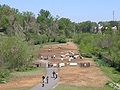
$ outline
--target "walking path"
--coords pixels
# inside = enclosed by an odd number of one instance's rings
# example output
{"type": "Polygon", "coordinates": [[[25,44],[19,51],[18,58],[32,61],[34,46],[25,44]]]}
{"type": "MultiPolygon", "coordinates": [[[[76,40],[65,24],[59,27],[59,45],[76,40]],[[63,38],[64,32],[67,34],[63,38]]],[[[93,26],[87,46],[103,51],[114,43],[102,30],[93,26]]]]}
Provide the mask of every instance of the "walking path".
{"type": "MultiPolygon", "coordinates": [[[[53,74],[53,71],[57,72],[57,69],[55,68],[46,68],[46,73],[47,71],[46,76],[49,76],[48,83],[47,85],[46,80],[45,78],[44,88],[43,86],[42,88],[42,83],[40,83],[31,89],[32,90],[49,90],[53,88],[55,85],[56,87],[58,80],[59,82],[59,77],[56,79],[51,76],[53,76],[52,72],[53,74]]],[[[42,77],[41,76],[41,78],[42,78],[42,77]]]]}

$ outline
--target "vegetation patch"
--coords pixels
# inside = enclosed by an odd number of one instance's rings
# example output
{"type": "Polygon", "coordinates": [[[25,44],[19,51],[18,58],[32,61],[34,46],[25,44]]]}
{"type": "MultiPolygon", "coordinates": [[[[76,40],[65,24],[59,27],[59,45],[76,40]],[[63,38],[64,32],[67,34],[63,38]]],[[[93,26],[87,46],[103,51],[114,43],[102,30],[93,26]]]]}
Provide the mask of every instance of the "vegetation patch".
{"type": "Polygon", "coordinates": [[[0,83],[6,83],[8,78],[10,75],[10,71],[6,69],[2,69],[1,71],[0,69],[0,83]]]}
{"type": "Polygon", "coordinates": [[[91,87],[84,87],[72,86],[62,85],[57,86],[55,89],[52,90],[115,90],[107,86],[101,88],[91,87]]]}

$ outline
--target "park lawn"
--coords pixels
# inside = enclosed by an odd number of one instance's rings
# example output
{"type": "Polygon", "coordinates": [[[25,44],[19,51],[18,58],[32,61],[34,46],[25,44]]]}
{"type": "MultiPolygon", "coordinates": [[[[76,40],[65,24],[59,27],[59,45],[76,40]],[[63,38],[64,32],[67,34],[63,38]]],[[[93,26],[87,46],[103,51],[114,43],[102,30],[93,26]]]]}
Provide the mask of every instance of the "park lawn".
{"type": "Polygon", "coordinates": [[[60,85],[53,89],[54,90],[115,90],[107,86],[101,88],[97,87],[99,88],[95,87],[82,87],[74,86],[64,85],[60,85]]]}

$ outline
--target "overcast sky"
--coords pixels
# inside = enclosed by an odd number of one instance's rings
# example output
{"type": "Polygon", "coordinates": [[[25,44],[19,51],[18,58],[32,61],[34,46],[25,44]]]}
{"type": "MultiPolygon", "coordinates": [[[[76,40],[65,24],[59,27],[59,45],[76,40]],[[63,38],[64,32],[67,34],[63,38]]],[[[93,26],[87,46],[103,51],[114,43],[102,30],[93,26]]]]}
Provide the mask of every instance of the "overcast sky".
{"type": "Polygon", "coordinates": [[[19,9],[19,11],[30,11],[34,13],[36,16],[40,10],[41,9],[49,10],[53,16],[59,15],[60,17],[64,17],[69,18],[73,21],[78,22],[90,20],[93,21],[108,21],[113,19],[113,9],[115,12],[115,20],[120,20],[120,0],[0,0],[0,4],[6,4],[14,8],[19,9]]]}

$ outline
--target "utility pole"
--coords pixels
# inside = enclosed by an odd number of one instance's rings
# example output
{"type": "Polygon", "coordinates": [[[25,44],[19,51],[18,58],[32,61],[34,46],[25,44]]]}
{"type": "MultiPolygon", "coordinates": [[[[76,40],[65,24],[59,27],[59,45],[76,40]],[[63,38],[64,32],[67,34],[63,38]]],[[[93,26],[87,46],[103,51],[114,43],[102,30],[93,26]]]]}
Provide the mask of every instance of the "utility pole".
{"type": "Polygon", "coordinates": [[[113,11],[113,22],[114,20],[114,15],[115,13],[113,9],[113,11]]]}

